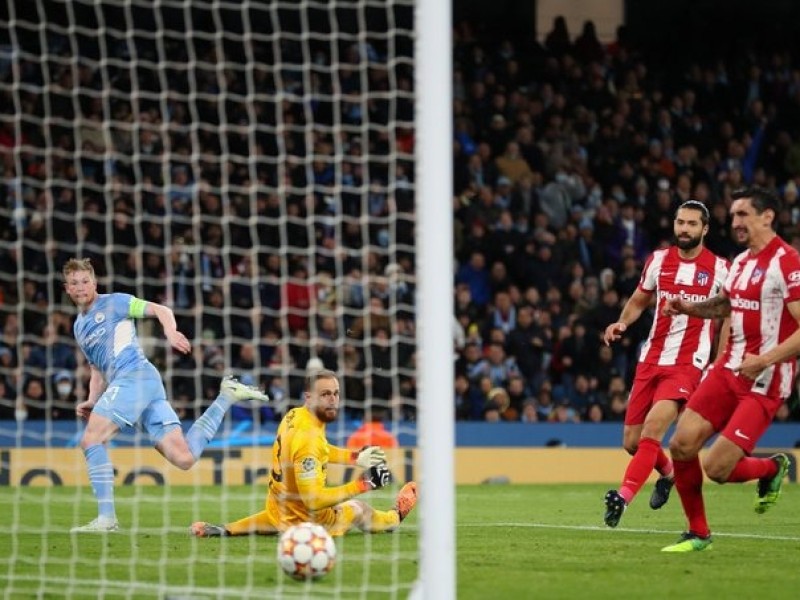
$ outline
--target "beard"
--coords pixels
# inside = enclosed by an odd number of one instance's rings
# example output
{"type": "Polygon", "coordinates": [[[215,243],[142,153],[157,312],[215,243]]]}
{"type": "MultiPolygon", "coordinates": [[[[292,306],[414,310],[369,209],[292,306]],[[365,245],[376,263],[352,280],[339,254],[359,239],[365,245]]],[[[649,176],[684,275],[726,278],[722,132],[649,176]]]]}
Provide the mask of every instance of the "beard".
{"type": "Polygon", "coordinates": [[[682,250],[691,250],[697,247],[701,244],[702,240],[702,236],[693,237],[689,236],[688,238],[675,238],[675,243],[678,248],[682,250]]]}
{"type": "Polygon", "coordinates": [[[315,411],[315,415],[321,422],[326,423],[330,423],[336,420],[338,413],[338,408],[330,407],[317,407],[315,411]]]}

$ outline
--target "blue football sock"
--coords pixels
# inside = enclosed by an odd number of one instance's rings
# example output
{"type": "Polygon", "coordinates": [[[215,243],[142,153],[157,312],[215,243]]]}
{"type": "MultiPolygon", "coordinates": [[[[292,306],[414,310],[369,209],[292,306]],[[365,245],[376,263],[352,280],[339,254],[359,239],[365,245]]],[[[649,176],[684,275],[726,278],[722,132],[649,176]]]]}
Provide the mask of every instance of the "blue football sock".
{"type": "Polygon", "coordinates": [[[116,518],[114,500],[114,474],[113,467],[110,461],[106,447],[102,444],[97,444],[84,449],[88,470],[89,478],[98,503],[98,516],[106,518],[116,518]]]}
{"type": "Polygon", "coordinates": [[[211,439],[214,437],[227,411],[231,404],[231,400],[221,393],[212,404],[195,422],[186,434],[186,438],[190,451],[195,458],[198,459],[211,439]]]}

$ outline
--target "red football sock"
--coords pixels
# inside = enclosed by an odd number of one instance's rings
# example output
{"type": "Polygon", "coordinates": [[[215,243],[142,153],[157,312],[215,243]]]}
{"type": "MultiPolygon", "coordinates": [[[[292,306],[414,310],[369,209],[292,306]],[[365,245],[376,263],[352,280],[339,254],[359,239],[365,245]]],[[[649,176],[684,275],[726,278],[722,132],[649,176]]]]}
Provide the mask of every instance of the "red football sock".
{"type": "Polygon", "coordinates": [[[684,511],[687,518],[690,531],[704,537],[710,534],[705,512],[703,494],[702,496],[703,474],[698,456],[686,461],[673,460],[675,480],[675,486],[679,494],[684,511]]]}
{"type": "Polygon", "coordinates": [[[733,470],[727,478],[727,482],[742,482],[769,477],[773,477],[777,474],[778,466],[775,461],[769,458],[765,458],[743,457],[735,466],[733,470]]]}
{"type": "Polygon", "coordinates": [[[663,454],[659,442],[651,438],[641,438],[639,442],[637,451],[631,459],[626,470],[619,492],[624,499],[629,504],[640,490],[652,472],[654,467],[657,463],[658,454],[663,454]]]}
{"type": "Polygon", "coordinates": [[[655,467],[656,471],[662,476],[670,476],[673,472],[673,468],[672,461],[666,453],[661,449],[659,443],[659,451],[656,458],[655,467]]]}

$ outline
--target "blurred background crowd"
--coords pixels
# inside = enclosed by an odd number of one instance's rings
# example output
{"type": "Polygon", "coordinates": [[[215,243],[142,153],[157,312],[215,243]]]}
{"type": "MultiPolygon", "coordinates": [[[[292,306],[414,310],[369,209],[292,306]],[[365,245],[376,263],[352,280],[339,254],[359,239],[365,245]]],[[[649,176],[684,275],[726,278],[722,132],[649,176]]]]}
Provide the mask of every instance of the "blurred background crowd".
{"type": "MultiPolygon", "coordinates": [[[[416,396],[412,15],[408,6],[369,11],[365,40],[284,37],[278,45],[259,38],[245,46],[234,36],[117,36],[112,25],[127,18],[105,4],[102,13],[79,3],[75,15],[50,14],[53,23],[74,19],[107,32],[104,38],[49,28],[47,36],[5,36],[2,47],[19,46],[23,51],[0,60],[0,158],[4,171],[0,204],[0,418],[74,419],[74,400],[85,395],[88,372],[70,334],[74,311],[61,289],[60,266],[71,256],[91,257],[103,291],[121,291],[170,305],[196,350],[185,358],[166,351],[157,324],[141,322],[139,335],[163,372],[173,402],[185,418],[195,418],[215,396],[222,373],[234,372],[265,386],[276,403],[259,413],[237,406],[233,417],[272,420],[300,399],[305,368],[322,365],[341,373],[346,416],[358,420],[368,413],[414,420],[416,396]]],[[[692,55],[649,51],[623,25],[612,43],[600,43],[591,20],[573,33],[560,18],[540,41],[531,33],[505,37],[466,18],[454,24],[454,331],[455,409],[458,420],[561,422],[622,420],[640,345],[651,324],[646,315],[613,348],[602,345],[601,336],[637,285],[642,264],[652,250],[671,243],[674,210],[689,197],[706,203],[712,216],[706,245],[728,258],[740,250],[731,241],[727,214],[732,190],[745,183],[771,187],[783,200],[778,233],[800,250],[800,55],[795,40],[779,36],[692,55]]],[[[186,12],[160,7],[167,31],[187,31],[186,12]]],[[[362,24],[345,2],[337,15],[338,31],[356,33],[362,24]]],[[[219,24],[201,9],[192,11],[192,30],[211,33],[219,24]]],[[[223,11],[226,32],[248,32],[240,13],[223,11]]],[[[134,7],[137,31],[152,31],[158,24],[146,10],[134,7]]],[[[302,27],[295,11],[283,7],[280,31],[302,27]]],[[[796,393],[777,418],[798,420],[796,393]]],[[[328,13],[308,10],[311,25],[324,31],[328,13]]]]}

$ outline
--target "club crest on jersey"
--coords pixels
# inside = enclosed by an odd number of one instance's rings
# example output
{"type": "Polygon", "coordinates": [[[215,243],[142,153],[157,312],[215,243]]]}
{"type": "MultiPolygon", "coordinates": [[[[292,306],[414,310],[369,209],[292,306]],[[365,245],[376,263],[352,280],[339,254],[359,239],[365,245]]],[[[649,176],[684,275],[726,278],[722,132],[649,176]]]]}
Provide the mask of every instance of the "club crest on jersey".
{"type": "Polygon", "coordinates": [[[94,321],[98,324],[104,322],[105,318],[105,317],[104,313],[97,313],[94,317],[94,321]]]}
{"type": "Polygon", "coordinates": [[[696,276],[696,280],[698,285],[703,286],[707,285],[710,276],[708,272],[703,271],[699,271],[696,276]]]}
{"type": "Polygon", "coordinates": [[[752,285],[753,284],[758,284],[762,277],[764,273],[764,270],[760,268],[757,268],[753,270],[750,281],[752,285]]]}

